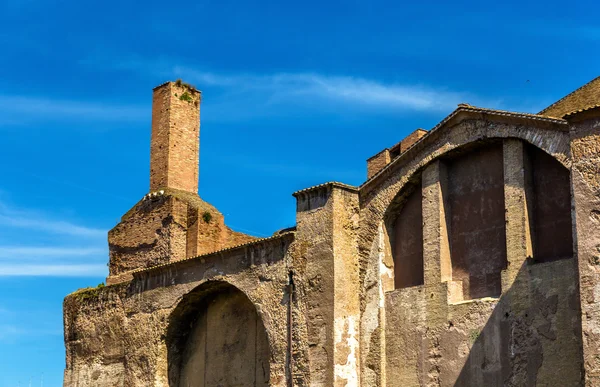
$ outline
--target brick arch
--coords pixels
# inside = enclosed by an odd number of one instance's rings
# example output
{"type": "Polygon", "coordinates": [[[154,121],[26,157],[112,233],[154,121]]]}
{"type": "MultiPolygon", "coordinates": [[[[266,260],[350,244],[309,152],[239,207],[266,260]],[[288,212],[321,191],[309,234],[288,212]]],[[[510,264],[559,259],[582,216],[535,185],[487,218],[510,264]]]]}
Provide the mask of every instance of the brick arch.
{"type": "Polygon", "coordinates": [[[200,285],[185,295],[170,315],[166,337],[168,361],[169,387],[193,385],[197,386],[230,385],[269,386],[271,364],[271,351],[268,334],[260,312],[244,291],[231,284],[223,281],[208,281],[200,285]]]}
{"type": "Polygon", "coordinates": [[[486,121],[473,120],[461,122],[451,127],[443,127],[431,132],[420,141],[396,159],[374,178],[366,182],[360,187],[363,206],[369,206],[370,201],[384,199],[383,203],[377,203],[372,207],[377,212],[373,214],[380,219],[395,196],[407,182],[413,180],[415,175],[429,163],[457,149],[490,139],[518,139],[538,148],[554,158],[569,170],[571,165],[570,144],[569,132],[555,129],[516,125],[507,123],[490,123],[486,121]]]}
{"type": "MultiPolygon", "coordinates": [[[[391,209],[395,208],[403,199],[405,187],[420,180],[423,170],[438,159],[454,154],[482,142],[514,139],[522,141],[548,155],[567,170],[570,175],[571,162],[569,133],[555,130],[521,127],[510,125],[503,126],[491,135],[484,125],[474,130],[465,131],[460,129],[464,122],[453,127],[444,129],[442,133],[430,133],[437,138],[429,144],[425,141],[408,150],[395,165],[391,165],[379,176],[372,181],[368,181],[360,187],[361,205],[363,209],[361,219],[361,233],[371,235],[362,235],[361,239],[375,243],[380,243],[376,235],[381,225],[389,221],[391,209]]],[[[358,248],[363,257],[362,261],[365,266],[370,260],[365,256],[378,249],[372,246],[368,247],[364,244],[358,248]]]]}
{"type": "MultiPolygon", "coordinates": [[[[385,241],[386,235],[385,223],[390,210],[398,200],[406,186],[418,179],[426,168],[453,151],[478,142],[493,139],[498,141],[516,139],[533,146],[550,156],[565,168],[570,169],[571,161],[569,132],[563,127],[538,127],[524,123],[517,125],[512,123],[488,122],[481,120],[470,120],[460,122],[452,126],[441,127],[431,132],[419,142],[405,152],[372,179],[368,181],[360,187],[361,214],[359,237],[359,250],[362,272],[366,273],[361,278],[365,300],[361,318],[361,345],[362,357],[381,356],[382,345],[376,343],[386,340],[376,328],[384,323],[378,304],[381,308],[386,302],[385,292],[394,289],[392,274],[395,268],[386,261],[385,241]],[[372,321],[380,321],[376,325],[372,321]]],[[[369,374],[371,366],[362,364],[363,375],[369,374]]]]}
{"type": "MultiPolygon", "coordinates": [[[[494,137],[481,139],[448,149],[427,163],[416,168],[411,175],[404,176],[404,182],[383,212],[384,244],[383,264],[394,272],[395,289],[423,284],[423,267],[417,267],[423,263],[422,238],[422,233],[418,233],[422,220],[420,201],[421,185],[423,170],[439,160],[448,165],[453,165],[456,160],[464,162],[494,148],[495,169],[498,174],[495,179],[498,188],[494,194],[497,203],[494,217],[498,227],[502,228],[504,223],[503,194],[503,152],[502,145],[504,140],[517,140],[523,143],[524,158],[528,164],[526,174],[527,184],[531,186],[528,192],[528,198],[531,202],[529,210],[532,245],[532,257],[536,263],[572,257],[572,226],[570,212],[571,198],[569,188],[570,170],[566,167],[567,159],[558,157],[528,141],[525,135],[526,139],[511,137],[494,137]]],[[[449,183],[460,177],[456,175],[465,165],[453,168],[452,176],[448,176],[449,183]]],[[[507,242],[501,237],[496,243],[499,250],[507,242]]],[[[500,278],[496,279],[498,289],[492,292],[499,294],[500,278]]],[[[504,268],[503,263],[498,263],[498,274],[504,268]]],[[[466,197],[457,198],[456,202],[469,201],[466,197]]],[[[454,270],[460,270],[455,261],[452,261],[454,270]]],[[[491,169],[483,174],[489,177],[491,169]]],[[[385,290],[393,289],[387,284],[385,290]]],[[[503,262],[506,258],[498,258],[503,262]]],[[[457,243],[454,247],[460,249],[457,243]]]]}

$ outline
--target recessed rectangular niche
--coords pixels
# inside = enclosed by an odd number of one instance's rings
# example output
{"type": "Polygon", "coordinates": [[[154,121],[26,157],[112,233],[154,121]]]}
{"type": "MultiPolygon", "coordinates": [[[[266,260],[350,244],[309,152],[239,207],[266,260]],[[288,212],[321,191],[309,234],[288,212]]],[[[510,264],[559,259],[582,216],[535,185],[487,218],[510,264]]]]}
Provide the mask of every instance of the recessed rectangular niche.
{"type": "Polygon", "coordinates": [[[504,206],[503,150],[501,143],[492,143],[450,159],[446,162],[448,174],[446,200],[449,215],[448,220],[453,281],[462,281],[463,300],[487,297],[498,297],[501,293],[501,273],[507,263],[504,206]]]}
{"type": "Polygon", "coordinates": [[[570,178],[568,169],[551,156],[534,146],[526,145],[526,155],[528,162],[526,167],[527,179],[527,200],[531,203],[529,210],[530,229],[532,236],[534,262],[548,262],[573,257],[573,246],[571,208],[570,178]]]}
{"type": "Polygon", "coordinates": [[[394,262],[394,280],[396,289],[420,285],[424,285],[423,248],[423,231],[422,208],[422,194],[419,186],[408,196],[399,213],[393,225],[392,253],[394,262]]]}

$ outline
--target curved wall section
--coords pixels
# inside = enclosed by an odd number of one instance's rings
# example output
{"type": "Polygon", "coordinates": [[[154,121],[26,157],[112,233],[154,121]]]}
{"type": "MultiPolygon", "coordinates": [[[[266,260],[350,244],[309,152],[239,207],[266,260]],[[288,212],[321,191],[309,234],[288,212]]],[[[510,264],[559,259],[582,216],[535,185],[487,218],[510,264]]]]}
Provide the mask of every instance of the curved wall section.
{"type": "Polygon", "coordinates": [[[183,312],[175,318],[171,332],[172,343],[170,361],[171,386],[187,387],[192,386],[204,387],[213,386],[269,386],[269,346],[266,332],[261,319],[254,306],[244,293],[232,286],[222,285],[216,289],[205,294],[192,302],[188,301],[180,308],[183,312]]]}
{"type": "MultiPolygon", "coordinates": [[[[368,377],[381,366],[383,380],[372,385],[427,385],[434,381],[441,386],[554,385],[557,369],[561,370],[562,385],[582,385],[583,360],[577,268],[573,253],[569,159],[568,149],[562,147],[562,140],[539,147],[524,139],[529,137],[528,128],[520,128],[517,135],[476,137],[474,128],[465,122],[440,134],[439,141],[421,145],[430,147],[381,175],[379,187],[362,195],[363,242],[373,241],[370,249],[364,248],[373,267],[379,268],[380,290],[384,301],[379,310],[367,307],[363,315],[363,346],[372,353],[377,347],[373,337],[379,333],[368,318],[380,313],[379,328],[384,327],[379,347],[385,362],[380,365],[367,364],[363,371],[368,377]],[[422,237],[422,258],[423,283],[419,287],[405,281],[408,243],[412,228],[407,226],[419,211],[418,203],[410,205],[410,199],[421,198],[422,237]],[[396,283],[394,291],[384,281],[389,274],[392,261],[396,283]],[[373,234],[370,222],[383,224],[378,234],[373,234]],[[556,155],[547,149],[560,149],[565,152],[556,155]],[[465,141],[455,141],[464,136],[465,141]]],[[[365,285],[371,279],[367,266],[365,285]]]]}

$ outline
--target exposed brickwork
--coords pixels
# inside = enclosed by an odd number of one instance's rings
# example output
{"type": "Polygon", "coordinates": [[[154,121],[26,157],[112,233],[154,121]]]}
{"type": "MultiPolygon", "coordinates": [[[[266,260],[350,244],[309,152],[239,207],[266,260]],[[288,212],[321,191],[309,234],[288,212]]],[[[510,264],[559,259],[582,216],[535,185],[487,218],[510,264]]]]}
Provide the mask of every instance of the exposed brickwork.
{"type": "Polygon", "coordinates": [[[211,205],[200,199],[197,195],[182,191],[167,189],[158,193],[149,195],[137,204],[124,216],[119,224],[109,232],[109,246],[110,258],[108,283],[119,282],[130,277],[120,277],[123,273],[136,269],[143,268],[180,260],[252,241],[255,237],[233,231],[225,225],[223,215],[211,205]]]}
{"type": "MultiPolygon", "coordinates": [[[[181,261],[134,274],[133,280],[99,289],[85,289],[66,297],[64,304],[65,338],[67,345],[67,365],[65,373],[65,386],[90,387],[137,386],[172,386],[169,375],[175,366],[172,356],[177,355],[170,348],[177,343],[178,335],[190,328],[190,321],[195,321],[204,304],[193,302],[208,294],[217,295],[213,290],[224,285],[228,289],[234,287],[242,291],[254,305],[264,303],[262,307],[255,309],[269,335],[269,386],[286,387],[286,318],[288,306],[286,299],[290,245],[295,238],[292,232],[272,239],[193,259],[181,261]]],[[[231,378],[240,375],[236,369],[229,368],[231,378]]],[[[235,342],[230,342],[230,347],[235,351],[235,342]]],[[[178,350],[185,350],[183,344],[178,350]]]]}
{"type": "Polygon", "coordinates": [[[110,260],[109,267],[109,275],[113,276],[142,267],[149,267],[167,262],[171,259],[183,258],[180,251],[175,248],[175,244],[171,245],[171,236],[176,241],[179,233],[185,235],[185,227],[172,216],[175,199],[167,194],[143,200],[134,207],[133,211],[126,215],[118,225],[110,231],[108,236],[110,260]]]}
{"type": "Polygon", "coordinates": [[[400,142],[399,147],[400,153],[404,153],[407,150],[426,134],[427,134],[427,131],[419,128],[419,129],[415,130],[404,139],[400,142]]]}
{"type": "Polygon", "coordinates": [[[389,149],[385,149],[380,152],[374,156],[373,156],[367,160],[367,178],[371,178],[378,172],[386,166],[391,161],[389,149]]]}
{"type": "Polygon", "coordinates": [[[427,134],[427,131],[420,128],[414,131],[401,141],[392,147],[388,149],[387,148],[378,153],[367,160],[367,179],[369,179],[375,175],[394,159],[407,150],[420,139],[427,134]]]}
{"type": "Polygon", "coordinates": [[[200,118],[200,93],[192,87],[179,83],[169,82],[154,89],[152,113],[151,160],[150,183],[150,190],[155,191],[166,188],[172,188],[197,193],[198,188],[200,118]]]}
{"type": "Polygon", "coordinates": [[[295,194],[297,198],[297,244],[302,246],[303,254],[296,257],[298,261],[295,269],[300,277],[309,282],[299,282],[298,291],[306,303],[306,319],[311,322],[306,333],[306,339],[308,346],[308,359],[312,367],[309,386],[338,386],[355,385],[359,377],[358,325],[359,321],[358,268],[355,235],[358,224],[358,197],[356,192],[350,189],[332,184],[322,186],[315,189],[295,194]],[[303,255],[319,258],[305,260],[303,255]]]}
{"type": "MultiPolygon", "coordinates": [[[[173,149],[184,149],[179,155],[194,155],[194,145],[184,150],[186,139],[193,145],[197,134],[163,130],[193,120],[190,106],[173,99],[177,84],[159,86],[154,102],[165,115],[155,114],[157,138],[165,137],[165,151],[154,154],[158,192],[153,191],[133,207],[110,233],[110,287],[77,291],[64,301],[66,354],[65,387],[154,386],[175,387],[189,382],[201,385],[337,386],[600,386],[600,108],[581,109],[561,119],[461,105],[428,133],[417,132],[368,160],[369,180],[358,188],[334,182],[296,191],[296,227],[262,240],[228,230],[221,213],[198,197],[189,157],[170,164],[173,149]]],[[[576,103],[599,104],[585,99],[596,94],[579,94],[576,103]]]]}
{"type": "Polygon", "coordinates": [[[129,271],[180,260],[248,242],[256,238],[230,230],[225,224],[223,215],[216,209],[198,197],[200,105],[201,93],[191,86],[178,81],[165,83],[153,90],[150,185],[152,191],[133,207],[109,233],[109,247],[110,255],[108,284],[132,279],[129,271]]]}

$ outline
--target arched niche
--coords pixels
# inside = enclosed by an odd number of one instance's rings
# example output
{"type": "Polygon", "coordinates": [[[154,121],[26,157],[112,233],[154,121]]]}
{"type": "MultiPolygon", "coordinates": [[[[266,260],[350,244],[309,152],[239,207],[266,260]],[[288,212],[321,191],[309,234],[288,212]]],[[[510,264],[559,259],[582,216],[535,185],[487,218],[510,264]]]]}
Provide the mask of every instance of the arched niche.
{"type": "Polygon", "coordinates": [[[388,267],[393,267],[394,284],[393,288],[398,289],[422,285],[424,281],[423,246],[423,233],[422,200],[420,174],[417,174],[396,196],[386,213],[384,223],[386,231],[385,235],[384,262],[388,267]]]}
{"type": "MultiPolygon", "coordinates": [[[[450,268],[450,272],[441,274],[442,281],[451,280],[453,288],[462,288],[455,301],[500,296],[502,289],[501,281],[502,271],[507,268],[506,237],[506,223],[518,221],[506,218],[505,183],[504,171],[508,156],[504,152],[503,145],[506,138],[491,138],[462,145],[441,155],[418,169],[409,177],[390,203],[384,215],[385,237],[383,264],[393,270],[395,290],[424,284],[423,223],[433,220],[424,218],[423,211],[421,179],[423,171],[434,163],[440,163],[441,211],[445,215],[438,229],[448,231],[439,243],[446,244],[448,254],[432,258],[441,260],[441,266],[450,268]]],[[[531,263],[548,262],[573,257],[573,234],[571,212],[570,174],[566,166],[547,152],[523,140],[508,139],[508,141],[522,141],[525,200],[527,205],[526,213],[529,235],[523,235],[530,245],[531,253],[531,263]]],[[[389,285],[384,290],[392,290],[389,285]]]]}
{"type": "Polygon", "coordinates": [[[240,289],[223,282],[210,282],[202,285],[186,295],[171,315],[167,335],[169,378],[169,387],[248,386],[269,386],[270,364],[270,352],[267,334],[261,318],[252,302],[240,289]]]}
{"type": "Polygon", "coordinates": [[[533,262],[538,263],[549,262],[573,257],[573,233],[571,209],[570,171],[553,157],[542,150],[530,144],[525,145],[525,168],[529,219],[533,253],[533,262]]]}

